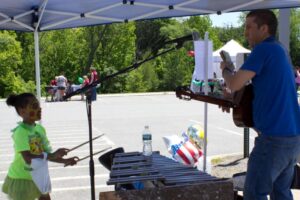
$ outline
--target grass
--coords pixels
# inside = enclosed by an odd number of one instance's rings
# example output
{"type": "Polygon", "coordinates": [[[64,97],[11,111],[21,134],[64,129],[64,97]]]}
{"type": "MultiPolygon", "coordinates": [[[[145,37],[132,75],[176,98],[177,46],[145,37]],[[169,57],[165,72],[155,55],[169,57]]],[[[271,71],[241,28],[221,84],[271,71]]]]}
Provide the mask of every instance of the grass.
{"type": "Polygon", "coordinates": [[[215,158],[211,159],[211,163],[212,165],[216,165],[222,162],[223,160],[224,162],[224,159],[220,157],[215,158]]]}

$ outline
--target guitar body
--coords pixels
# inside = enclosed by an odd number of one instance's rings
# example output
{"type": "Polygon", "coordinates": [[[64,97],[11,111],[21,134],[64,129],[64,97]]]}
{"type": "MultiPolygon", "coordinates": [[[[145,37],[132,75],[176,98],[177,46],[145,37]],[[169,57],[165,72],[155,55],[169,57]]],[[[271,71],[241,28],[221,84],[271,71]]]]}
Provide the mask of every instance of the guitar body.
{"type": "Polygon", "coordinates": [[[239,91],[237,95],[241,95],[239,102],[236,107],[233,108],[233,112],[232,117],[233,115],[233,120],[236,126],[241,127],[253,127],[254,125],[253,121],[252,106],[253,92],[253,88],[252,84],[250,84],[246,86],[239,91]]]}
{"type": "Polygon", "coordinates": [[[236,92],[235,93],[232,100],[224,99],[208,95],[200,94],[195,94],[187,87],[177,87],[176,90],[176,96],[181,99],[190,100],[192,99],[205,102],[215,104],[224,107],[229,107],[233,108],[233,120],[235,125],[239,127],[253,127],[254,123],[253,124],[252,110],[253,88],[254,87],[250,84],[240,90],[236,92]]]}

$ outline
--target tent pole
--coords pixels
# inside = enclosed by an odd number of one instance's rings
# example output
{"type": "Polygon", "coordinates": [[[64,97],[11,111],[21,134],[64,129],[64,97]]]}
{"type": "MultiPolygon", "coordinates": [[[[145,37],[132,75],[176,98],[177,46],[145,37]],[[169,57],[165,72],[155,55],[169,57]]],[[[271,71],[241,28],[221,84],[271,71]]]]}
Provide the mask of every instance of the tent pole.
{"type": "MultiPolygon", "coordinates": [[[[206,172],[207,170],[207,126],[208,120],[207,118],[208,106],[206,101],[204,104],[204,148],[203,167],[203,171],[206,172]]],[[[208,37],[208,32],[205,32],[204,43],[205,41],[205,49],[204,47],[205,53],[205,63],[204,68],[205,76],[204,74],[205,80],[205,85],[204,89],[205,95],[208,95],[208,62],[209,64],[208,57],[208,37]]]]}
{"type": "Polygon", "coordinates": [[[40,80],[40,68],[39,51],[39,35],[37,30],[35,30],[34,33],[35,52],[35,67],[36,83],[36,91],[37,99],[38,99],[40,103],[41,101],[41,88],[40,83],[41,85],[40,80]]]}
{"type": "Polygon", "coordinates": [[[278,23],[279,31],[279,40],[286,48],[289,53],[290,51],[290,45],[289,47],[290,39],[290,9],[280,9],[279,12],[279,25],[278,23]]]}

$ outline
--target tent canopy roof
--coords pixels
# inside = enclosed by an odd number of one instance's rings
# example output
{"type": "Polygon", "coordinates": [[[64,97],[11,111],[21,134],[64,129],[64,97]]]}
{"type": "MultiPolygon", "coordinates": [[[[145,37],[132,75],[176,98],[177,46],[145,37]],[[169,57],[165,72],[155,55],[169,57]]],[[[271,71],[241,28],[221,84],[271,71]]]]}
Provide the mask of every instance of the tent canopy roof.
{"type": "Polygon", "coordinates": [[[56,29],[60,29],[103,24],[132,21],[138,20],[169,17],[176,17],[198,15],[220,13],[232,12],[249,10],[267,8],[281,8],[300,7],[300,0],[228,0],[224,1],[216,0],[1,0],[0,9],[0,29],[24,31],[44,31],[56,29]]]}
{"type": "Polygon", "coordinates": [[[213,52],[213,56],[220,56],[219,54],[221,50],[227,51],[230,55],[231,56],[235,56],[239,53],[250,53],[250,50],[245,48],[239,44],[239,43],[232,39],[223,46],[217,50],[213,52]]]}

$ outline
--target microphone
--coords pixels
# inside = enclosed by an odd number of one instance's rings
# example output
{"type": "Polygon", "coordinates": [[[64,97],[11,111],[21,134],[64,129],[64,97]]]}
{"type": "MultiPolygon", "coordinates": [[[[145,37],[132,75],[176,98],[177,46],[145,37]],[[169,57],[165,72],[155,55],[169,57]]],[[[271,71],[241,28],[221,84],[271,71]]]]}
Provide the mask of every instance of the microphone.
{"type": "Polygon", "coordinates": [[[188,41],[192,41],[192,40],[194,41],[199,40],[199,33],[197,32],[191,32],[193,33],[182,37],[181,37],[171,40],[165,42],[164,45],[169,44],[174,44],[176,43],[177,48],[181,48],[184,42],[188,41]]]}

